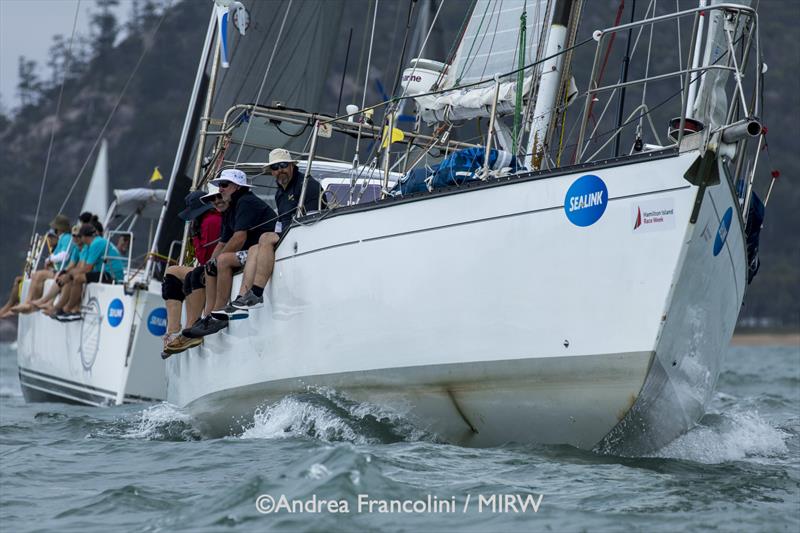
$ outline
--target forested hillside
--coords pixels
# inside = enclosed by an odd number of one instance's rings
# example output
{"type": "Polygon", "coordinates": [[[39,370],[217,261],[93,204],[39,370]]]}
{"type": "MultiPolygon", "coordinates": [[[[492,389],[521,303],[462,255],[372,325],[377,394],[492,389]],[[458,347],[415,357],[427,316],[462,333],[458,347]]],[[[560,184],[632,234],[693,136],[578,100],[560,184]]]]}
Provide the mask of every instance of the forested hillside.
{"type": "MultiPolygon", "coordinates": [[[[5,287],[22,268],[52,132],[54,137],[38,228],[42,230],[61,205],[76,178],[75,192],[66,200],[65,214],[76,215],[86,190],[96,154],[95,147],[101,135],[109,141],[111,181],[114,188],[145,186],[155,165],[167,174],[172,164],[210,13],[210,1],[184,0],[164,11],[156,0],[135,0],[131,22],[123,29],[108,9],[118,0],[100,0],[93,21],[93,34],[79,38],[69,55],[67,37],[54,38],[51,58],[45,70],[20,57],[19,107],[0,116],[0,226],[4,231],[5,253],[0,261],[0,286],[5,287]],[[67,72],[61,108],[56,117],[56,109],[64,68],[67,72]]],[[[761,246],[762,267],[747,296],[740,323],[749,326],[799,329],[800,320],[800,223],[796,211],[800,203],[798,140],[800,136],[800,79],[798,75],[800,2],[789,0],[762,0],[760,8],[763,54],[769,66],[762,120],[768,128],[769,149],[759,168],[759,180],[765,184],[774,168],[782,173],[768,208],[761,246]]],[[[372,72],[372,81],[367,103],[375,103],[383,88],[390,90],[397,66],[407,10],[406,1],[381,2],[372,72]]],[[[370,6],[368,0],[347,1],[343,22],[328,85],[338,93],[350,27],[356,27],[352,42],[364,44],[364,15],[370,6]]],[[[449,2],[443,10],[439,29],[432,36],[433,59],[444,59],[460,28],[468,2],[449,2]]],[[[580,35],[612,25],[620,0],[589,0],[580,35]]],[[[360,102],[360,87],[363,82],[364,54],[353,53],[348,62],[344,96],[346,103],[360,102]]],[[[281,95],[265,95],[262,104],[281,99],[281,95]]],[[[585,85],[587,74],[575,75],[585,85]]],[[[608,68],[616,75],[618,65],[608,68]]]]}

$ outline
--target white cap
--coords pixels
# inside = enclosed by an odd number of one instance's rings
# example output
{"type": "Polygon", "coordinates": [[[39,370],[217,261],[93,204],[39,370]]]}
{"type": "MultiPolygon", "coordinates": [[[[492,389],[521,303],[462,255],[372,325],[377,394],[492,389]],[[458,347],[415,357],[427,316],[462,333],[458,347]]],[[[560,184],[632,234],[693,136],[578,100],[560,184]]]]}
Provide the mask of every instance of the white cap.
{"type": "Polygon", "coordinates": [[[230,182],[242,187],[252,187],[247,182],[246,174],[242,171],[237,169],[226,169],[221,172],[219,177],[211,181],[210,183],[216,186],[225,181],[230,182]]]}
{"type": "Polygon", "coordinates": [[[267,166],[278,163],[286,162],[287,163],[297,163],[297,160],[293,159],[289,151],[285,149],[281,148],[276,148],[271,151],[269,155],[269,160],[267,166]]]}
{"type": "Polygon", "coordinates": [[[218,187],[212,183],[207,184],[207,190],[208,190],[207,194],[201,197],[201,201],[205,202],[210,198],[215,195],[219,194],[219,187],[218,187]]]}

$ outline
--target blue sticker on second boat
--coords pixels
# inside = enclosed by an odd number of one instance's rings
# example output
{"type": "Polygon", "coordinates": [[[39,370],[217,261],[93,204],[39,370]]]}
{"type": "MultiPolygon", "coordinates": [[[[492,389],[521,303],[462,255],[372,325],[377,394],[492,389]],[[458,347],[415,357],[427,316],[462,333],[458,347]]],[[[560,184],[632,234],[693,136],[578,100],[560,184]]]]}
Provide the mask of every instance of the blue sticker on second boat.
{"type": "Polygon", "coordinates": [[[167,313],[166,308],[160,307],[153,310],[149,315],[147,321],[147,327],[150,333],[156,336],[162,336],[166,333],[167,325],[167,313]]]}
{"type": "Polygon", "coordinates": [[[584,227],[592,225],[600,219],[606,210],[608,198],[608,190],[602,179],[595,175],[585,175],[574,181],[567,191],[564,202],[564,209],[567,217],[575,226],[584,227]]]}
{"type": "Polygon", "coordinates": [[[713,250],[713,255],[716,256],[720,253],[725,243],[728,236],[732,219],[732,207],[729,207],[724,214],[720,222],[717,232],[713,250]]]}
{"type": "Polygon", "coordinates": [[[108,322],[111,327],[117,327],[122,322],[124,315],[124,305],[120,299],[116,298],[110,302],[107,312],[107,316],[108,322]]]}

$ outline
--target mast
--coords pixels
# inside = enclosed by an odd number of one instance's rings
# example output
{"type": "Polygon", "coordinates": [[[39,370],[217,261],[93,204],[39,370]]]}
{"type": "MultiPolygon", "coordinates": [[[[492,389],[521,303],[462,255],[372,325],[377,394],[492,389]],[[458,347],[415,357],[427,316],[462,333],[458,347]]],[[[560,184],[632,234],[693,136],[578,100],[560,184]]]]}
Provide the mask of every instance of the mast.
{"type": "Polygon", "coordinates": [[[154,255],[157,251],[159,237],[162,230],[165,218],[183,155],[187,147],[187,140],[200,90],[214,34],[216,19],[216,12],[212,9],[209,23],[195,79],[176,154],[171,171],[165,199],[158,221],[152,242],[145,269],[145,277],[149,280],[152,274],[153,262],[154,255]]]}
{"type": "MultiPolygon", "coordinates": [[[[550,117],[556,106],[563,65],[563,55],[560,54],[544,62],[537,96],[533,114],[526,152],[525,163],[530,169],[541,169],[544,157],[545,141],[550,122],[550,117]]],[[[557,0],[556,6],[544,56],[549,57],[559,53],[564,49],[568,33],[567,31],[573,0],[557,0]]]]}
{"type": "MultiPolygon", "coordinates": [[[[705,16],[705,12],[700,12],[699,24],[695,40],[695,47],[693,55],[693,59],[691,67],[693,72],[699,67],[702,45],[702,39],[704,28],[705,16]]],[[[700,82],[698,79],[689,85],[688,96],[686,102],[686,108],[685,110],[687,118],[694,118],[694,104],[700,82]]],[[[708,1],[704,0],[699,0],[698,8],[706,7],[708,1]]]]}

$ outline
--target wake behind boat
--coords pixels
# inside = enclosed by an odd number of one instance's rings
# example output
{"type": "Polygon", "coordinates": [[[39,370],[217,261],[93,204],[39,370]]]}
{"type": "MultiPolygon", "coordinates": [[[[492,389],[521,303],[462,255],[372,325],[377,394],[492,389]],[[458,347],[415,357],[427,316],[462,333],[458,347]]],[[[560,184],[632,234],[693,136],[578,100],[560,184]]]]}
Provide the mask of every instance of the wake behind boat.
{"type": "MultiPolygon", "coordinates": [[[[211,435],[237,431],[259,406],[308,387],[331,387],[355,399],[391,406],[449,442],[472,446],[491,446],[510,441],[564,444],[619,453],[639,453],[659,448],[694,425],[710,400],[747,286],[755,271],[760,202],[752,192],[762,134],[759,122],[761,59],[753,8],[723,3],[658,16],[649,7],[644,19],[594,33],[595,55],[570,159],[563,140],[567,106],[572,99],[571,57],[583,2],[541,2],[529,11],[524,1],[505,5],[486,0],[477,2],[451,64],[415,60],[406,72],[402,95],[388,102],[384,124],[372,126],[364,106],[342,117],[222,99],[217,129],[198,136],[196,154],[195,181],[199,185],[231,167],[247,170],[255,180],[263,173],[258,151],[275,147],[276,130],[314,125],[299,163],[306,177],[297,213],[277,245],[274,272],[264,294],[264,306],[167,363],[168,400],[188,410],[211,435]],[[603,85],[598,74],[609,37],[622,32],[654,32],[688,19],[692,24],[691,41],[675,70],[650,74],[650,51],[639,78],[603,85]],[[642,100],[623,124],[623,104],[611,136],[590,130],[593,102],[637,87],[642,100]],[[485,143],[456,142],[451,137],[455,120],[488,117],[485,143]],[[355,161],[326,162],[323,142],[334,134],[357,139],[355,161]],[[325,209],[306,213],[302,202],[311,173],[336,200],[325,209]],[[415,129],[395,135],[399,102],[418,105],[415,129]],[[679,97],[653,103],[646,88],[667,79],[680,84],[679,97]],[[666,139],[652,125],[650,111],[668,103],[674,113],[666,139]],[[518,37],[504,44],[510,55],[490,65],[482,63],[501,56],[486,48],[502,33],[518,37]],[[330,165],[348,168],[349,194],[337,195],[330,165]],[[368,202],[359,191],[376,186],[381,193],[368,202]],[[358,146],[363,138],[371,147],[363,165],[358,146]],[[745,70],[754,74],[747,89],[741,80],[745,70]],[[214,136],[217,142],[206,152],[205,140],[214,136]],[[620,153],[622,135],[631,146],[620,153]]],[[[210,69],[213,88],[221,45],[207,45],[198,72],[198,80],[210,69]]],[[[236,42],[242,57],[262,45],[257,24],[236,42]]],[[[326,16],[301,3],[295,18],[326,16]]],[[[209,90],[202,123],[212,121],[209,90]]],[[[227,24],[225,17],[214,17],[208,34],[218,24],[227,24]]],[[[251,19],[267,14],[254,4],[251,19]]],[[[277,34],[275,51],[285,44],[277,34]]]]}

